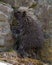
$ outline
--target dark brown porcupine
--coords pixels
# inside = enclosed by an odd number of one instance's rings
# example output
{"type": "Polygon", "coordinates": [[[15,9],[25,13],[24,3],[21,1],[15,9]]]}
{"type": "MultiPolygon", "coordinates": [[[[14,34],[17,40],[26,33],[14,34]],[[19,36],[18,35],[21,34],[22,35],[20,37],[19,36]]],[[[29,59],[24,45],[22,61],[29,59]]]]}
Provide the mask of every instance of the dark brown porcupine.
{"type": "MultiPolygon", "coordinates": [[[[26,11],[24,11],[18,10],[18,11],[14,13],[14,15],[19,22],[19,29],[21,33],[20,34],[20,40],[21,38],[20,43],[18,49],[17,49],[21,56],[24,57],[26,56],[31,57],[31,55],[30,55],[32,51],[35,53],[32,53],[32,57],[35,58],[38,53],[42,48],[43,46],[44,38],[42,30],[39,24],[39,22],[38,24],[36,20],[35,20],[30,16],[28,16],[26,11]],[[29,53],[29,54],[28,55],[28,53],[29,53]],[[35,54],[36,54],[36,55],[35,56],[35,54]]],[[[18,43],[17,44],[18,46],[18,43]]]]}

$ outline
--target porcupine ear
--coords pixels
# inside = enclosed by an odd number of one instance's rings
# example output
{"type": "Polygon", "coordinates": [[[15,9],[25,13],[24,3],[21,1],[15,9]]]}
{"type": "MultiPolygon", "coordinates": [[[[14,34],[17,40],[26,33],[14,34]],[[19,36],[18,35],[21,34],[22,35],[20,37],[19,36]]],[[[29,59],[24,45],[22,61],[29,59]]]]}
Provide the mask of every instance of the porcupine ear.
{"type": "Polygon", "coordinates": [[[25,17],[26,15],[26,11],[23,11],[23,12],[22,16],[25,17]]]}

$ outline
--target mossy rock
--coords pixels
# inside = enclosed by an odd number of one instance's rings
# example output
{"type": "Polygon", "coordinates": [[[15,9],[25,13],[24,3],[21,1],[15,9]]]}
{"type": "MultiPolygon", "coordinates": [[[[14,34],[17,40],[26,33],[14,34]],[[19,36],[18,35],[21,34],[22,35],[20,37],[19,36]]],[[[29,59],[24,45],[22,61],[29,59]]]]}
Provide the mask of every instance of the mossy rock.
{"type": "Polygon", "coordinates": [[[37,5],[37,3],[33,3],[30,7],[29,5],[29,8],[35,8],[37,5]]]}

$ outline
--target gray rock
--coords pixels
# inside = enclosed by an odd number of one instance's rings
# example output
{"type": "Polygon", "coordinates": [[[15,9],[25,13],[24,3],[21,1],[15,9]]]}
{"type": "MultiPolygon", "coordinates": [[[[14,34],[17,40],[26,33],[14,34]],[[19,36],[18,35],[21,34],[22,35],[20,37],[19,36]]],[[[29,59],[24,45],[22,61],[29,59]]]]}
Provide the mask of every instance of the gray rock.
{"type": "Polygon", "coordinates": [[[44,48],[41,52],[41,56],[43,57],[41,57],[44,61],[52,64],[52,23],[51,25],[52,21],[52,6],[50,5],[49,5],[45,4],[47,5],[43,5],[40,7],[38,6],[36,10],[35,14],[38,18],[42,24],[42,28],[45,34],[46,33],[45,37],[46,35],[44,48]]]}
{"type": "Polygon", "coordinates": [[[12,22],[13,17],[12,19],[13,15],[12,16],[13,9],[12,8],[6,5],[0,4],[0,47],[1,45],[0,49],[4,48],[2,47],[11,48],[12,44],[13,46],[13,41],[12,34],[10,29],[10,25],[12,22]]]}
{"type": "Polygon", "coordinates": [[[15,7],[22,6],[29,6],[33,4],[34,3],[36,3],[36,1],[32,0],[6,0],[8,1],[4,0],[3,1],[3,2],[8,3],[13,6],[15,7]]]}
{"type": "Polygon", "coordinates": [[[0,2],[0,12],[1,10],[4,14],[8,16],[9,23],[11,24],[12,23],[11,20],[12,22],[13,12],[13,8],[10,8],[12,7],[8,4],[3,3],[1,4],[0,2]]]}
{"type": "Polygon", "coordinates": [[[38,3],[41,5],[43,5],[46,4],[44,5],[48,4],[52,5],[52,0],[38,0],[38,3]]]}

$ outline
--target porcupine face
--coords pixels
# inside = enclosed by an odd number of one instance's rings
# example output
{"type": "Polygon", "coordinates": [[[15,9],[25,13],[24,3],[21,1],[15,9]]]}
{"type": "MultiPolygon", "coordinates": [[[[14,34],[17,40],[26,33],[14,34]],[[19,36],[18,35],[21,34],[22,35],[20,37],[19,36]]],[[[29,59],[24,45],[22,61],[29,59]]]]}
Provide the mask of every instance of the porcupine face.
{"type": "Polygon", "coordinates": [[[22,12],[18,11],[14,13],[14,17],[15,15],[16,19],[21,20],[21,18],[25,17],[26,13],[25,11],[22,12]]]}

